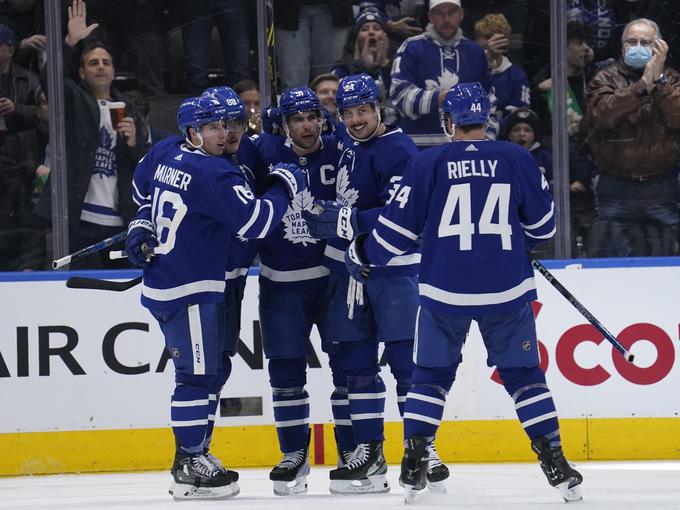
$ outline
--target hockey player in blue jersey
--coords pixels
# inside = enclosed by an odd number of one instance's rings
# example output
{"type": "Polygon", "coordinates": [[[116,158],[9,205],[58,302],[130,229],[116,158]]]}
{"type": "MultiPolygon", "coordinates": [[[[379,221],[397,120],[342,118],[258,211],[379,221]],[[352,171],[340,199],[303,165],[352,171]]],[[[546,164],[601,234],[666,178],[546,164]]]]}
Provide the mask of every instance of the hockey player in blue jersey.
{"type": "MultiPolygon", "coordinates": [[[[231,87],[221,86],[207,89],[202,94],[216,98],[225,110],[224,124],[226,135],[223,157],[240,169],[245,181],[246,189],[258,197],[263,191],[267,169],[260,158],[254,143],[245,132],[246,124],[245,108],[238,94],[231,87]]],[[[237,352],[241,326],[241,310],[244,297],[248,271],[256,256],[262,239],[245,239],[233,231],[227,252],[227,264],[225,274],[224,306],[225,312],[225,338],[222,355],[226,358],[234,356],[237,352]]],[[[219,392],[209,403],[209,421],[204,443],[207,448],[211,441],[220,400],[219,392]]],[[[206,455],[210,458],[211,454],[207,451],[206,455]]]]}
{"type": "Polygon", "coordinates": [[[231,373],[231,358],[222,356],[225,337],[223,294],[225,286],[224,275],[231,238],[234,232],[244,239],[263,238],[275,228],[295,195],[306,188],[306,177],[293,165],[279,164],[269,175],[271,187],[259,200],[254,197],[239,169],[222,157],[227,136],[224,125],[226,111],[214,97],[202,96],[184,101],[178,110],[178,126],[187,138],[172,137],[157,144],[139,163],[134,174],[133,197],[140,206],[136,218],[129,224],[126,251],[131,262],[144,267],[141,302],[158,321],[174,364],[176,385],[171,402],[171,422],[176,441],[176,453],[172,468],[173,484],[171,491],[175,499],[224,499],[238,494],[238,474],[223,467],[215,457],[207,454],[209,445],[205,444],[211,404],[231,373]],[[147,248],[153,248],[154,258],[149,258],[147,248]]]}
{"type": "Polygon", "coordinates": [[[517,414],[550,484],[557,487],[566,500],[580,499],[581,475],[568,464],[562,451],[557,413],[543,372],[540,367],[534,318],[530,304],[536,297],[534,275],[527,251],[536,245],[551,238],[555,231],[554,204],[546,181],[529,152],[510,142],[484,141],[484,130],[490,108],[486,93],[480,83],[465,83],[456,85],[447,95],[443,106],[445,130],[453,139],[452,143],[421,152],[410,161],[395,200],[385,209],[372,232],[355,240],[346,253],[346,262],[351,273],[360,280],[372,281],[374,271],[408,250],[422,237],[422,259],[419,276],[420,305],[418,313],[413,381],[406,400],[404,417],[405,451],[400,479],[407,489],[407,500],[426,486],[426,447],[435,435],[442,418],[447,393],[451,389],[461,357],[461,349],[472,320],[477,322],[488,353],[488,366],[496,365],[506,390],[514,401],[517,414]]]}
{"type": "MultiPolygon", "coordinates": [[[[316,324],[322,343],[322,348],[328,355],[336,390],[331,397],[332,402],[347,401],[346,377],[337,363],[329,344],[323,315],[329,270],[323,263],[325,241],[311,237],[301,213],[303,209],[311,207],[314,199],[335,199],[336,169],[340,153],[335,135],[321,135],[322,112],[318,98],[308,86],[284,90],[279,103],[285,137],[273,134],[261,134],[255,142],[261,158],[269,165],[281,161],[295,164],[308,174],[308,188],[297,194],[277,228],[265,238],[260,249],[259,312],[264,352],[268,360],[269,378],[272,390],[274,418],[283,459],[270,473],[275,495],[297,495],[307,492],[306,478],[309,472],[309,397],[305,388],[308,347],[312,326],[316,324]]],[[[336,433],[341,449],[352,451],[354,446],[347,405],[335,405],[332,410],[337,418],[336,433]]]]}
{"type": "MultiPolygon", "coordinates": [[[[480,81],[488,92],[492,92],[493,88],[486,57],[482,48],[464,36],[460,27],[464,14],[461,0],[430,0],[429,23],[423,33],[409,38],[399,48],[393,59],[390,98],[402,115],[400,124],[405,133],[409,134],[420,149],[445,143],[447,139],[441,132],[439,118],[439,108],[447,91],[458,82],[480,81]]],[[[493,114],[490,119],[486,137],[495,138],[498,128],[498,124],[493,114]]],[[[495,103],[493,93],[490,100],[495,103]]]]}
{"type": "MultiPolygon", "coordinates": [[[[397,382],[397,394],[400,410],[411,382],[413,340],[417,303],[417,275],[420,256],[417,248],[393,259],[388,267],[376,270],[374,277],[364,288],[357,288],[346,270],[343,260],[345,249],[357,233],[371,231],[386,202],[401,199],[396,192],[408,159],[418,151],[411,139],[398,128],[388,128],[381,122],[377,88],[371,76],[363,74],[345,77],[340,82],[336,102],[348,135],[339,165],[336,187],[336,202],[318,201],[313,211],[302,212],[314,236],[327,239],[326,262],[331,270],[329,281],[330,297],[327,317],[331,340],[337,343],[342,364],[348,377],[349,411],[357,447],[349,464],[331,472],[331,491],[337,493],[387,492],[389,488],[385,476],[386,468],[382,446],[384,440],[383,419],[386,388],[379,374],[378,351],[379,342],[385,342],[384,355],[397,382]]],[[[438,459],[432,447],[433,461],[429,480],[437,484],[449,475],[446,468],[438,459]]]]}

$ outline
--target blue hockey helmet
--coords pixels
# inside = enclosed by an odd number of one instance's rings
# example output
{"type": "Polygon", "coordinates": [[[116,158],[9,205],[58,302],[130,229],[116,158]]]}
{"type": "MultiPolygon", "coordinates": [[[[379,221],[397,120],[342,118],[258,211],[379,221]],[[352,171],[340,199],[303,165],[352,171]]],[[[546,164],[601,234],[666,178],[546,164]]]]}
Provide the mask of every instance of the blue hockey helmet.
{"type": "Polygon", "coordinates": [[[245,108],[238,94],[231,88],[227,86],[221,86],[219,87],[213,87],[206,89],[203,93],[204,96],[210,96],[216,98],[225,109],[226,110],[226,114],[225,118],[229,120],[237,119],[241,119],[245,120],[246,116],[245,112],[245,108]]]}
{"type": "Polygon", "coordinates": [[[294,113],[317,110],[320,110],[320,103],[315,93],[308,87],[305,86],[286,89],[281,96],[279,103],[279,107],[285,119],[294,113]]]}
{"type": "Polygon", "coordinates": [[[441,107],[444,121],[447,113],[451,116],[452,124],[458,126],[480,124],[486,123],[489,119],[491,107],[486,91],[479,82],[472,82],[468,83],[460,83],[454,86],[446,95],[441,107]]]}
{"type": "Polygon", "coordinates": [[[177,121],[180,131],[186,136],[188,136],[188,128],[193,126],[196,131],[199,131],[201,126],[216,121],[223,120],[226,116],[226,110],[221,104],[219,100],[211,96],[198,96],[187,98],[179,107],[177,113],[177,121]]]}
{"type": "Polygon", "coordinates": [[[363,73],[362,74],[350,75],[341,79],[336,96],[336,105],[339,110],[346,108],[367,104],[375,104],[378,99],[378,90],[374,79],[367,74],[363,73]]]}

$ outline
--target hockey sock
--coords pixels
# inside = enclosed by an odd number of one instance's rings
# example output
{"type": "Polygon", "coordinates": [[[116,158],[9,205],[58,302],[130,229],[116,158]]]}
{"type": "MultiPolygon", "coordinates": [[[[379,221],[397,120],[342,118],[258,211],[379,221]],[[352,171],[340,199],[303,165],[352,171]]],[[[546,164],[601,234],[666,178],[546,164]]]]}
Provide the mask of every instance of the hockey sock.
{"type": "Polygon", "coordinates": [[[397,401],[400,415],[403,419],[405,401],[412,382],[412,373],[415,366],[413,362],[413,339],[409,340],[395,341],[385,343],[384,355],[388,363],[390,370],[396,381],[396,385],[397,401]]]}
{"type": "Polygon", "coordinates": [[[413,383],[406,399],[404,417],[404,437],[408,438],[416,436],[421,436],[432,440],[441,422],[446,401],[446,395],[453,383],[458,364],[452,367],[432,368],[416,366],[412,374],[413,383]]]}
{"type": "Polygon", "coordinates": [[[513,398],[517,415],[526,433],[531,440],[545,436],[549,441],[551,447],[560,446],[561,443],[557,413],[550,391],[546,383],[545,375],[540,367],[527,368],[523,367],[502,369],[498,367],[499,373],[504,383],[505,388],[509,395],[513,398]]]}
{"type": "Polygon", "coordinates": [[[341,451],[353,451],[356,446],[352,426],[352,422],[350,418],[350,410],[348,394],[348,389],[345,387],[336,387],[331,396],[331,404],[335,427],[335,436],[337,445],[341,451]]]}
{"type": "Polygon", "coordinates": [[[348,376],[348,391],[350,414],[356,444],[372,441],[384,441],[384,412],[386,388],[380,376],[376,374],[372,376],[348,376]]]}
{"type": "Polygon", "coordinates": [[[281,451],[287,453],[306,448],[309,431],[309,396],[304,387],[306,383],[306,357],[286,359],[271,359],[268,366],[273,397],[273,408],[275,423],[281,451]]]}
{"type": "Polygon", "coordinates": [[[211,442],[216,419],[217,411],[219,407],[220,393],[223,387],[230,375],[232,368],[231,359],[227,353],[222,353],[222,363],[218,371],[218,375],[210,389],[208,408],[208,423],[205,437],[203,443],[203,450],[208,452],[211,442]]]}
{"type": "Polygon", "coordinates": [[[209,394],[208,399],[208,422],[204,439],[203,444],[203,451],[206,452],[209,450],[211,442],[216,418],[216,414],[219,402],[219,394],[209,394]]]}
{"type": "Polygon", "coordinates": [[[171,406],[171,419],[173,432],[180,448],[187,453],[203,453],[203,442],[205,438],[208,424],[209,404],[209,390],[205,387],[179,383],[176,387],[172,397],[171,406]]]}
{"type": "Polygon", "coordinates": [[[309,395],[303,387],[296,388],[272,388],[273,394],[273,407],[275,423],[281,451],[285,453],[302,449],[306,447],[309,430],[309,395]]]}

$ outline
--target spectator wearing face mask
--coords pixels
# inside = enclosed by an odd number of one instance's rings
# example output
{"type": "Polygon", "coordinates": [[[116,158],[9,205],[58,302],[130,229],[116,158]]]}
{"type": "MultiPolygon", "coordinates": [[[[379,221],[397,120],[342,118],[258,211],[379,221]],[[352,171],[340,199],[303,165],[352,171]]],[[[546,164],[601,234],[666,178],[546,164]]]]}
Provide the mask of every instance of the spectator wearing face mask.
{"type": "Polygon", "coordinates": [[[662,38],[656,23],[646,18],[639,18],[628,23],[623,31],[621,55],[618,61],[602,68],[588,85],[587,104],[592,130],[589,137],[590,148],[601,173],[596,187],[597,209],[596,221],[598,236],[599,256],[674,255],[678,226],[678,195],[677,166],[680,159],[680,145],[676,134],[680,126],[680,73],[666,65],[668,46],[662,38]]]}

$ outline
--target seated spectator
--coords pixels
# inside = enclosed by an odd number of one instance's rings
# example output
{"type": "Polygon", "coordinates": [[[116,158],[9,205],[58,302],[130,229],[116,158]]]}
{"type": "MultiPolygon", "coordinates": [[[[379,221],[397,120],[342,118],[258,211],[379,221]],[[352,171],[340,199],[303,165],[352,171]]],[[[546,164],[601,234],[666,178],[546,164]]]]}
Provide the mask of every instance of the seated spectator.
{"type": "Polygon", "coordinates": [[[594,159],[600,171],[596,189],[597,205],[597,255],[621,257],[675,255],[678,231],[678,188],[677,171],[680,155],[677,133],[680,128],[680,74],[666,64],[668,48],[655,22],[641,17],[628,23],[624,30],[620,58],[599,71],[589,84],[587,91],[587,103],[592,129],[589,142],[594,159]],[[641,232],[641,242],[636,243],[635,230],[641,232]]]}
{"type": "Polygon", "coordinates": [[[496,100],[485,54],[481,47],[463,36],[460,26],[464,14],[461,0],[430,0],[429,23],[424,33],[407,39],[395,55],[391,75],[390,97],[401,114],[400,124],[405,133],[409,134],[419,148],[431,147],[448,141],[441,128],[439,108],[451,87],[460,82],[480,82],[489,94],[493,114],[486,132],[487,137],[496,138],[498,128],[495,104],[496,100]]]}
{"type": "Polygon", "coordinates": [[[528,78],[525,72],[517,66],[512,64],[506,55],[509,47],[509,37],[513,31],[504,14],[488,14],[475,23],[475,42],[484,48],[489,66],[497,100],[497,107],[502,116],[506,116],[516,108],[530,108],[530,92],[528,78]]]}
{"type": "Polygon", "coordinates": [[[125,96],[132,108],[132,114],[136,122],[140,127],[140,139],[144,142],[144,147],[148,150],[159,141],[175,134],[166,130],[157,128],[150,124],[150,115],[151,111],[148,99],[142,92],[137,90],[137,91],[128,92],[125,96]]]}
{"type": "Polygon", "coordinates": [[[247,79],[240,81],[234,85],[233,89],[239,96],[244,106],[247,120],[246,134],[249,136],[262,133],[261,120],[261,99],[258,85],[253,80],[247,79]]]}
{"type": "Polygon", "coordinates": [[[10,132],[17,132],[35,128],[37,121],[36,109],[40,87],[39,76],[13,63],[13,57],[17,43],[14,33],[7,25],[0,25],[0,134],[10,132]]]}
{"type": "Polygon", "coordinates": [[[549,184],[552,184],[553,173],[552,154],[540,143],[540,121],[536,113],[529,109],[524,108],[520,108],[515,110],[504,120],[500,134],[498,139],[507,140],[524,147],[530,151],[549,184]]]}
{"type": "Polygon", "coordinates": [[[331,72],[340,78],[349,75],[365,73],[372,77],[377,83],[381,101],[385,100],[390,84],[391,61],[389,57],[389,39],[385,31],[385,19],[380,12],[372,10],[366,10],[357,17],[354,31],[356,35],[353,54],[340,60],[333,65],[331,72]]]}
{"type": "Polygon", "coordinates": [[[327,73],[316,76],[311,82],[310,87],[314,92],[318,98],[321,105],[325,111],[325,115],[327,121],[324,127],[324,132],[333,131],[340,121],[339,118],[336,105],[336,96],[339,84],[339,78],[334,74],[330,73],[327,73]]]}

